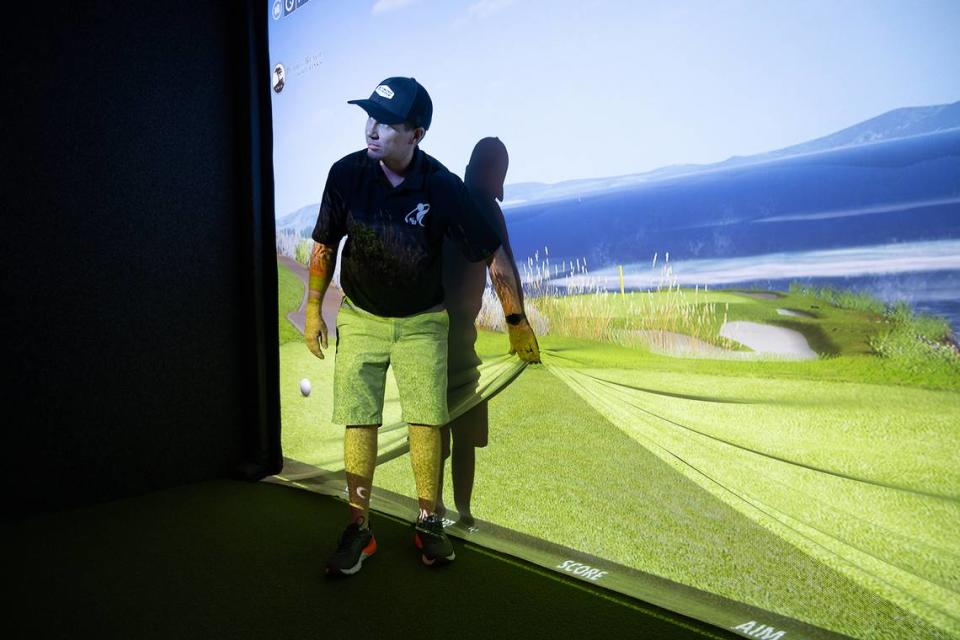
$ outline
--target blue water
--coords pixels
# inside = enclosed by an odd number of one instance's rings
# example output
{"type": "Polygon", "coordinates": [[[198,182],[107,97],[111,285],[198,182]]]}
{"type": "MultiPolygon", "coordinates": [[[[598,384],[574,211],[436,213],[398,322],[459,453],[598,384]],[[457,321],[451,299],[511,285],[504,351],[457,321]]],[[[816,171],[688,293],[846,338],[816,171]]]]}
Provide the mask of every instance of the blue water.
{"type": "Polygon", "coordinates": [[[719,171],[710,171],[553,201],[518,205],[504,209],[514,255],[527,256],[548,247],[550,255],[558,260],[587,259],[591,268],[649,260],[655,252],[669,252],[674,259],[728,258],[788,251],[792,252],[960,238],[960,129],[936,134],[826,152],[719,171]]]}
{"type": "MultiPolygon", "coordinates": [[[[618,267],[623,267],[625,285],[633,290],[654,287],[669,252],[672,274],[682,286],[751,287],[784,290],[794,281],[867,292],[889,303],[906,302],[918,312],[943,316],[957,333],[960,324],[960,128],[942,132],[779,159],[773,161],[632,184],[580,196],[520,204],[504,209],[514,255],[523,263],[532,255],[542,264],[549,255],[551,276],[564,276],[573,264],[580,280],[584,263],[593,285],[613,289],[619,286],[618,267]]],[[[556,285],[592,286],[574,279],[552,280],[556,285]]]]}

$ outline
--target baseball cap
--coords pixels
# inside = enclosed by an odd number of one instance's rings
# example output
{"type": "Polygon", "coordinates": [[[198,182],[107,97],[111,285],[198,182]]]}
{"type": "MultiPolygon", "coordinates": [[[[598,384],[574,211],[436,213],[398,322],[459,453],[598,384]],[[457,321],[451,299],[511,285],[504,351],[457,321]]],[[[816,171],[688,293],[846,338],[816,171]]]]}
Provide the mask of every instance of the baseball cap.
{"type": "Polygon", "coordinates": [[[417,82],[415,78],[392,77],[384,80],[376,87],[369,99],[348,100],[348,104],[357,104],[378,121],[387,124],[397,124],[408,121],[425,129],[429,128],[432,117],[432,102],[425,88],[417,82]]]}

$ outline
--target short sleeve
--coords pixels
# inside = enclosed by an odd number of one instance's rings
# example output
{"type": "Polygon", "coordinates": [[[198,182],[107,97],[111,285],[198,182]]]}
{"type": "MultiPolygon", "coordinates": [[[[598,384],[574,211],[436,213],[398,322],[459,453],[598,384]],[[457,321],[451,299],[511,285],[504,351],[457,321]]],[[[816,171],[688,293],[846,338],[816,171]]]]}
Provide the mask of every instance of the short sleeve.
{"type": "Polygon", "coordinates": [[[464,184],[457,179],[454,188],[455,205],[452,210],[446,231],[447,237],[459,246],[460,250],[468,261],[475,262],[485,260],[501,246],[502,240],[497,230],[497,225],[485,203],[469,191],[464,184]]]}
{"type": "Polygon", "coordinates": [[[344,195],[345,186],[342,177],[342,171],[338,171],[338,165],[334,164],[329,171],[322,197],[316,225],[312,233],[313,240],[318,243],[330,246],[337,246],[342,238],[346,233],[346,207],[344,195]]]}

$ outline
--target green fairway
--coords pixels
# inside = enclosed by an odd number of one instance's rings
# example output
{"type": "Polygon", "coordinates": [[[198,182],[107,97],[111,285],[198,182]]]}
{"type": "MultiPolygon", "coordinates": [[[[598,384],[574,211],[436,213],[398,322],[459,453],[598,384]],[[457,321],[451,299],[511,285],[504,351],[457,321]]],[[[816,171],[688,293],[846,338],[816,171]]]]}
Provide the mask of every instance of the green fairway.
{"type": "MultiPolygon", "coordinates": [[[[478,451],[474,512],[479,519],[700,589],[859,638],[939,638],[959,634],[956,616],[960,586],[960,438],[955,427],[960,411],[960,376],[951,375],[950,364],[917,370],[869,354],[868,340],[884,320],[872,312],[837,309],[807,296],[792,293],[777,300],[758,300],[736,293],[710,292],[702,304],[724,304],[728,317],[782,325],[822,339],[830,357],[804,362],[740,361],[670,358],[639,348],[552,335],[540,336],[545,366],[530,367],[490,403],[490,446],[478,451]],[[811,317],[780,316],[777,307],[809,312],[811,317]]],[[[318,361],[298,342],[280,347],[284,454],[326,468],[342,468],[342,427],[329,424],[331,360],[318,361]],[[314,381],[314,395],[302,399],[295,382],[306,375],[314,381]]],[[[406,495],[415,495],[409,459],[405,455],[377,467],[375,485],[406,495]]],[[[504,371],[507,336],[480,330],[477,349],[491,371],[504,371]]],[[[381,450],[402,448],[406,431],[399,424],[381,434],[381,450]]],[[[606,300],[611,318],[629,308],[629,300],[606,300]]],[[[399,417],[394,390],[390,390],[385,425],[399,417]]],[[[445,497],[452,504],[448,464],[445,497]]]]}
{"type": "Polygon", "coordinates": [[[743,514],[864,586],[955,633],[960,548],[957,524],[960,520],[957,497],[956,437],[952,423],[960,409],[956,396],[921,390],[813,383],[666,375],[630,370],[580,370],[567,368],[553,370],[613,424],[673,468],[743,514]]]}

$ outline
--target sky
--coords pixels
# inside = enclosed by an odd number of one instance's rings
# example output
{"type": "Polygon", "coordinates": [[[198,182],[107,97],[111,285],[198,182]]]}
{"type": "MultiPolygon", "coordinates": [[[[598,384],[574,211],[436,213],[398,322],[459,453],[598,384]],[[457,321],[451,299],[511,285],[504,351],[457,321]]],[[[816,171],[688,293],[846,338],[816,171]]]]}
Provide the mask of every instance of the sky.
{"type": "Polygon", "coordinates": [[[960,1],[787,1],[487,0],[300,0],[302,6],[269,22],[271,67],[283,63],[287,80],[281,93],[272,92],[277,217],[319,201],[330,165],[344,155],[364,148],[365,112],[346,100],[368,97],[380,81],[391,76],[413,76],[427,88],[434,105],[433,122],[420,147],[461,177],[474,144],[484,136],[498,136],[511,154],[507,183],[559,181],[639,173],[674,164],[705,163],[781,148],[832,133],[896,108],[951,103],[960,98],[960,1]]]}

